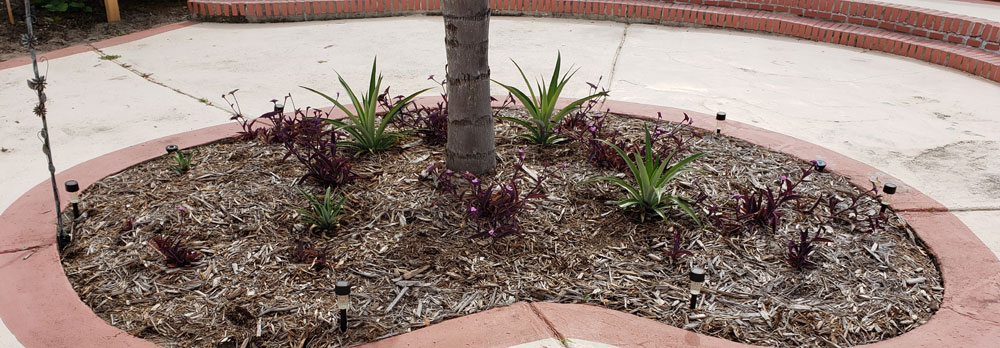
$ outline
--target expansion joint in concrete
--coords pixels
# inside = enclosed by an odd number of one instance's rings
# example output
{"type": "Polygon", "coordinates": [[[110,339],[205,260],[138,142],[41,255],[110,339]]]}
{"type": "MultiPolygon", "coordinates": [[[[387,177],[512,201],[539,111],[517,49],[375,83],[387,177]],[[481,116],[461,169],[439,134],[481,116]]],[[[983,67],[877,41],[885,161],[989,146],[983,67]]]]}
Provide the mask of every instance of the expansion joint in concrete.
{"type": "Polygon", "coordinates": [[[610,70],[608,84],[608,90],[612,90],[612,84],[614,80],[614,76],[617,66],[618,61],[622,50],[627,37],[628,31],[630,24],[625,22],[621,39],[618,45],[614,56],[612,61],[612,65],[610,70]]]}
{"type": "Polygon", "coordinates": [[[534,314],[545,323],[547,329],[555,338],[559,340],[560,344],[563,348],[570,348],[567,344],[567,338],[562,335],[555,327],[548,318],[544,316],[541,312],[534,304],[529,302],[528,305],[534,314]]]}
{"type": "Polygon", "coordinates": [[[119,62],[115,59],[109,59],[104,57],[113,57],[108,55],[100,49],[90,44],[87,45],[97,54],[101,57],[127,70],[149,82],[171,90],[177,93],[188,97],[208,106],[213,107],[228,113],[232,111],[214,104],[202,98],[183,91],[177,88],[170,86],[151,77],[152,74],[143,72],[135,68],[131,65],[119,62]]]}

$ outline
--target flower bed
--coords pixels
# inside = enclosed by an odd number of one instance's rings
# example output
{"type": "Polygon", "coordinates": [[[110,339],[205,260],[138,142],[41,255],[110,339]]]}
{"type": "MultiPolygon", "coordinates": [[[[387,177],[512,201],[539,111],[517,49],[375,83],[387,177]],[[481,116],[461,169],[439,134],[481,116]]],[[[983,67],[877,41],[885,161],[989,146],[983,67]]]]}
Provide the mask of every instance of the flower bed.
{"type": "MultiPolygon", "coordinates": [[[[256,139],[225,141],[192,149],[193,167],[178,175],[170,158],[149,161],[98,182],[84,193],[85,216],[76,227],[76,240],[63,257],[67,274],[85,303],[110,324],[165,346],[271,346],[305,342],[316,345],[361,343],[517,301],[591,303],[658,320],[691,330],[746,343],[786,346],[862,344],[895,336],[921,324],[939,307],[942,290],[938,268],[903,223],[890,212],[881,216],[876,199],[830,173],[805,173],[812,165],[753,145],[674,124],[663,126],[658,144],[669,146],[680,138],[684,154],[706,153],[668,186],[670,193],[689,200],[705,228],[675,206],[664,209],[667,220],[616,207],[625,191],[607,182],[585,182],[590,178],[625,174],[593,139],[638,145],[644,123],[619,116],[590,114],[568,119],[561,130],[572,139],[561,145],[538,147],[515,138],[518,129],[504,122],[497,125],[498,172],[476,180],[508,186],[523,152],[525,170],[513,184],[526,193],[544,176],[538,199],[518,193],[527,203],[514,217],[519,233],[489,238],[490,224],[470,211],[469,179],[440,177],[444,146],[410,136],[388,151],[350,160],[355,178],[339,187],[347,198],[339,225],[326,231],[300,221],[309,204],[297,188],[306,171],[279,143],[265,144],[256,139]],[[334,284],[339,279],[354,283],[350,328],[344,335],[336,331],[334,284]],[[199,255],[191,268],[168,267],[160,249],[149,245],[155,237],[172,239],[199,255]],[[692,265],[708,269],[708,283],[696,310],[688,309],[688,273],[692,265]],[[767,192],[801,196],[773,210],[771,217],[746,213],[767,192]],[[797,263],[803,230],[807,235],[815,251],[797,263]],[[605,119],[605,133],[590,124],[605,119]],[[460,194],[449,193],[443,182],[451,183],[460,194]]],[[[325,192],[308,177],[301,185],[312,194],[325,192]]],[[[518,117],[521,111],[507,110],[504,115],[518,117]]]]}

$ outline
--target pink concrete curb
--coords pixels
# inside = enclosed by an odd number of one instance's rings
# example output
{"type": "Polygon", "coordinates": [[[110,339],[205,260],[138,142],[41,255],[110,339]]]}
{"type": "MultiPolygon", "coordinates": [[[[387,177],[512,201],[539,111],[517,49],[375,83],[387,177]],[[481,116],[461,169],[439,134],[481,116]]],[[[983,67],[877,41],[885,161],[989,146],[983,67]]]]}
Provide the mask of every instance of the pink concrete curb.
{"type": "MultiPolygon", "coordinates": [[[[55,249],[54,218],[47,181],[31,189],[0,215],[0,280],[0,313],[12,333],[27,347],[156,347],[153,343],[136,338],[104,322],[80,300],[65,276],[55,249]]],[[[1000,261],[964,224],[939,203],[893,178],[900,187],[894,207],[913,228],[939,262],[946,287],[942,306],[926,324],[900,336],[867,346],[876,347],[984,347],[993,345],[1000,337],[1000,261]],[[934,212],[921,211],[933,206],[934,212]]],[[[443,322],[409,333],[364,345],[370,348],[405,347],[503,347],[548,338],[575,338],[627,347],[750,347],[742,344],[702,335],[624,313],[589,305],[544,303],[521,303],[443,322]]],[[[84,188],[102,178],[144,161],[163,156],[163,145],[172,144],[187,148],[233,136],[239,128],[235,123],[229,123],[161,138],[123,149],[80,164],[59,174],[57,180],[76,179],[84,188]]],[[[808,160],[822,156],[829,164],[828,169],[866,187],[868,176],[878,173],[876,169],[819,146],[738,122],[738,115],[727,122],[725,134],[808,160]]],[[[702,128],[714,127],[714,116],[673,108],[623,102],[609,101],[603,106],[617,113],[645,119],[663,111],[665,120],[677,120],[684,111],[702,128]]],[[[440,98],[428,97],[417,101],[426,105],[435,103],[440,98]]]]}

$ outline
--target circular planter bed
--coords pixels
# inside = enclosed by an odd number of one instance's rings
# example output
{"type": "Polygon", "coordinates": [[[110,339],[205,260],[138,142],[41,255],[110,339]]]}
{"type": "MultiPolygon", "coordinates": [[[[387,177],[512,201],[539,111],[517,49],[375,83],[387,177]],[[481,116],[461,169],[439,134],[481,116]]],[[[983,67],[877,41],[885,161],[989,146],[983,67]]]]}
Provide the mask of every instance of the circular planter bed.
{"type": "MultiPolygon", "coordinates": [[[[592,144],[585,135],[594,115],[588,115],[573,129],[578,139],[554,146],[528,145],[514,136],[521,130],[508,123],[497,123],[498,172],[478,178],[484,185],[515,186],[523,199],[541,177],[542,197],[531,199],[516,219],[520,233],[494,238],[440,177],[445,146],[406,136],[391,150],[350,160],[356,179],[337,188],[346,197],[339,225],[326,231],[301,221],[309,196],[325,191],[311,179],[303,179],[306,170],[279,143],[231,139],[187,150],[193,158],[191,169],[180,175],[170,168],[177,163],[166,157],[142,163],[91,185],[83,194],[84,215],[75,226],[75,242],[64,251],[63,266],[79,297],[108,323],[163,346],[193,347],[338,346],[360,344],[461,316],[521,301],[585,303],[614,309],[694,331],[744,343],[783,346],[848,346],[884,340],[921,326],[940,306],[943,291],[940,272],[917,238],[891,210],[880,215],[878,199],[835,174],[808,172],[813,165],[748,143],[677,124],[660,123],[659,145],[672,146],[671,133],[685,145],[680,156],[705,152],[668,186],[668,193],[690,198],[703,227],[677,207],[666,209],[667,221],[614,205],[626,192],[606,182],[586,182],[597,176],[631,176],[592,160],[592,144]],[[744,214],[749,201],[766,200],[768,187],[776,198],[796,198],[779,205],[775,229],[744,214]],[[348,332],[339,332],[334,285],[340,279],[353,283],[348,332]],[[178,242],[198,256],[186,267],[166,263],[154,240],[178,242]],[[693,266],[705,268],[708,278],[695,310],[689,309],[689,273],[693,266]],[[802,233],[814,249],[800,265],[789,254],[801,249],[802,233]]],[[[606,132],[619,131],[618,139],[640,139],[645,121],[605,114],[606,132]]],[[[457,177],[450,181],[459,193],[469,190],[469,181],[457,177]]]]}

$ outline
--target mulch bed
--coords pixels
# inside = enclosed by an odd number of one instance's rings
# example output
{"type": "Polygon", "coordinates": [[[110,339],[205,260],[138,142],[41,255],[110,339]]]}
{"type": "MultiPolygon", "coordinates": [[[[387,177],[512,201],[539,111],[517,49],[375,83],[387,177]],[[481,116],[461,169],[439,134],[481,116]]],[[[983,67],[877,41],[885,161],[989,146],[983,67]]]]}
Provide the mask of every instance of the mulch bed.
{"type": "MultiPolygon", "coordinates": [[[[498,173],[486,180],[508,180],[517,149],[525,149],[527,168],[541,173],[545,164],[569,164],[545,181],[548,199],[532,201],[535,208],[520,218],[523,234],[499,239],[469,239],[476,229],[464,220],[462,204],[442,193],[420,174],[427,166],[444,161],[444,146],[429,146],[414,138],[403,138],[402,145],[387,152],[357,159],[353,166],[362,178],[344,188],[348,198],[339,228],[326,234],[310,232],[294,212],[308,203],[296,190],[304,169],[292,158],[281,163],[285,150],[280,146],[231,139],[193,149],[195,167],[181,176],[170,170],[170,158],[156,158],[97,182],[84,193],[85,214],[76,227],[74,243],[64,252],[63,267],[81,299],[110,324],[166,347],[316,347],[356,345],[428,326],[441,321],[523,301],[586,303],[622,311],[700,333],[752,344],[782,346],[848,346],[878,341],[904,333],[924,323],[939,308],[944,290],[935,262],[901,220],[893,215],[886,227],[873,233],[847,221],[818,225],[818,218],[788,208],[777,233],[763,228],[750,235],[723,236],[712,228],[700,229],[678,209],[671,209],[671,221],[640,221],[635,213],[623,211],[613,204],[624,192],[606,183],[580,183],[587,178],[616,173],[591,166],[582,147],[575,143],[543,148],[522,143],[511,124],[497,124],[498,173]],[[202,254],[202,260],[190,268],[168,268],[149,243],[155,235],[176,235],[202,254]],[[802,230],[820,230],[832,243],[819,243],[812,259],[816,264],[798,273],[786,260],[788,244],[802,230]],[[354,283],[350,327],[346,334],[339,333],[333,288],[338,279],[354,283]],[[699,310],[688,310],[688,272],[693,264],[708,269],[708,282],[699,310]],[[300,241],[325,252],[328,268],[292,261],[300,241]],[[694,253],[672,261],[663,251],[671,246],[674,230],[682,230],[683,246],[694,253]]],[[[796,179],[810,164],[739,140],[705,133],[692,148],[706,153],[671,188],[691,198],[703,189],[726,210],[736,209],[732,194],[751,185],[773,185],[782,174],[796,179]]],[[[861,192],[838,175],[817,172],[798,187],[804,207],[827,194],[847,198],[861,192]]],[[[613,115],[615,127],[631,137],[638,136],[643,122],[613,115]]],[[[878,203],[869,198],[860,210],[870,216],[878,212],[878,203]]],[[[307,182],[304,187],[313,192],[322,191],[307,182]]]]}

